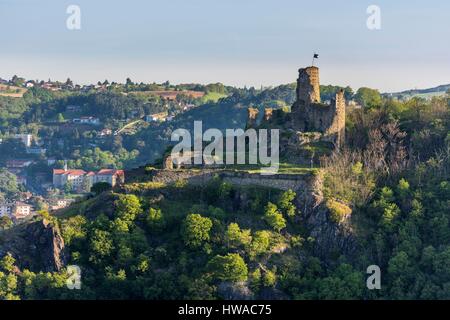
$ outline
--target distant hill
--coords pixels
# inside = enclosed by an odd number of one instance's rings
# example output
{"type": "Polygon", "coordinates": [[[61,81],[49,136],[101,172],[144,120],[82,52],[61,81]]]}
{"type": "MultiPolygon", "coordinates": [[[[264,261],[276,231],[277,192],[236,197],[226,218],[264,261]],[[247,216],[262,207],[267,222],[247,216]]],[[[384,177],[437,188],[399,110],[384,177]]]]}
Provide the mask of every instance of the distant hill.
{"type": "Polygon", "coordinates": [[[392,93],[386,93],[382,94],[385,96],[389,96],[399,98],[406,99],[414,97],[419,97],[429,99],[435,96],[440,96],[446,94],[447,91],[450,90],[450,84],[445,84],[447,85],[441,85],[436,87],[425,89],[413,89],[400,92],[392,93]]]}

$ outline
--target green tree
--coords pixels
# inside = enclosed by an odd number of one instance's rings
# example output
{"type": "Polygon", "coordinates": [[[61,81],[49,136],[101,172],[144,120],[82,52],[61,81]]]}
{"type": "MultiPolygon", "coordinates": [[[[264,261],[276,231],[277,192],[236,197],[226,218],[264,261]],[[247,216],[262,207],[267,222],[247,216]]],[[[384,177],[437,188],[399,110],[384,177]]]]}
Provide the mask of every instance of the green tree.
{"type": "Polygon", "coordinates": [[[257,231],[254,235],[252,240],[248,248],[248,252],[251,259],[253,259],[259,255],[266,253],[268,251],[270,244],[270,232],[263,230],[261,231],[257,231]]]}
{"type": "Polygon", "coordinates": [[[15,294],[15,292],[17,288],[18,280],[17,282],[17,277],[13,274],[6,274],[2,272],[0,272],[0,300],[19,300],[19,296],[15,294]]]}
{"type": "Polygon", "coordinates": [[[286,191],[282,193],[278,202],[278,205],[288,217],[293,218],[296,214],[297,209],[293,202],[295,200],[296,194],[295,192],[290,189],[290,190],[286,191]]]}
{"type": "Polygon", "coordinates": [[[378,90],[373,89],[364,87],[362,87],[357,90],[357,92],[355,96],[355,100],[363,106],[366,107],[371,108],[375,108],[381,106],[382,102],[382,99],[380,94],[378,90]]]}
{"type": "Polygon", "coordinates": [[[276,274],[275,272],[270,270],[266,270],[263,276],[263,280],[262,281],[264,286],[267,287],[274,287],[276,283],[276,274]]]}
{"type": "Polygon", "coordinates": [[[164,227],[165,226],[165,222],[164,217],[161,211],[161,209],[150,208],[148,213],[146,217],[146,222],[151,231],[157,232],[161,231],[164,227]]]}
{"type": "Polygon", "coordinates": [[[85,239],[87,235],[87,221],[85,217],[81,215],[77,215],[61,221],[61,230],[64,241],[66,245],[70,245],[76,240],[85,239]]]}
{"type": "Polygon", "coordinates": [[[212,226],[212,220],[206,217],[203,217],[199,214],[188,214],[183,224],[182,231],[182,235],[186,245],[192,248],[196,248],[200,246],[205,242],[209,241],[210,237],[210,233],[212,226]]]}
{"type": "Polygon", "coordinates": [[[130,194],[125,195],[121,194],[118,199],[114,202],[115,208],[115,218],[114,223],[118,231],[127,232],[132,224],[136,217],[142,213],[142,210],[140,202],[137,196],[130,194]]]}
{"type": "Polygon", "coordinates": [[[15,260],[10,253],[7,253],[0,261],[0,270],[2,270],[5,272],[9,272],[7,273],[13,272],[13,271],[15,267],[15,260]]]}
{"type": "Polygon", "coordinates": [[[97,264],[101,263],[104,259],[108,257],[112,254],[114,247],[111,235],[109,232],[103,230],[95,229],[92,234],[90,240],[89,247],[91,254],[89,260],[94,263],[97,264]]]}
{"type": "Polygon", "coordinates": [[[399,180],[399,182],[397,186],[397,191],[400,197],[400,198],[404,199],[405,198],[409,195],[410,191],[410,186],[408,181],[403,178],[399,180]]]}
{"type": "Polygon", "coordinates": [[[74,191],[74,187],[72,183],[73,182],[68,181],[70,182],[67,182],[64,186],[64,193],[69,194],[73,192],[74,191]]]}
{"type": "Polygon", "coordinates": [[[269,201],[265,209],[264,219],[268,224],[270,226],[276,231],[279,232],[284,228],[286,227],[286,221],[278,210],[277,206],[269,201]]]}
{"type": "Polygon", "coordinates": [[[8,197],[13,197],[18,191],[19,193],[19,186],[17,182],[16,176],[7,170],[5,169],[0,169],[0,192],[5,194],[8,197]]]}
{"type": "Polygon", "coordinates": [[[235,282],[246,281],[248,277],[248,269],[246,264],[242,257],[238,254],[234,253],[230,253],[224,256],[218,255],[211,259],[208,264],[208,268],[213,273],[215,278],[221,281],[230,281],[235,282]]]}
{"type": "Polygon", "coordinates": [[[241,230],[238,224],[236,223],[230,223],[225,234],[225,239],[229,247],[235,248],[241,246],[245,246],[249,245],[252,239],[250,230],[241,230]]]}

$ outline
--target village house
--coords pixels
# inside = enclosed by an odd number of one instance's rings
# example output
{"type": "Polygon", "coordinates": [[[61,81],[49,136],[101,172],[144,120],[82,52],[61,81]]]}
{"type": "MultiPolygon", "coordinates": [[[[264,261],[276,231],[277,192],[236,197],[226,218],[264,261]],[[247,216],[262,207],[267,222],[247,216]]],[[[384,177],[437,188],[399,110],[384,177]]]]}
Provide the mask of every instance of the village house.
{"type": "Polygon", "coordinates": [[[82,91],[87,92],[91,90],[95,89],[95,85],[91,85],[93,84],[89,85],[85,85],[82,87],[82,91]]]}
{"type": "Polygon", "coordinates": [[[75,201],[75,199],[67,198],[60,198],[56,199],[51,199],[49,202],[49,208],[52,212],[53,211],[65,208],[75,201]]]}
{"type": "Polygon", "coordinates": [[[102,169],[96,173],[92,171],[88,172],[78,169],[53,169],[53,186],[56,188],[64,188],[67,184],[71,184],[74,189],[80,191],[84,188],[90,189],[95,183],[102,182],[106,182],[113,186],[120,184],[124,182],[124,170],[108,169],[102,169]]]}
{"type": "Polygon", "coordinates": [[[24,202],[18,201],[14,202],[9,202],[1,203],[0,206],[0,216],[5,216],[9,217],[14,220],[19,220],[28,217],[33,213],[33,209],[32,206],[24,202]]]}
{"type": "Polygon", "coordinates": [[[162,113],[157,113],[145,116],[145,121],[148,122],[163,122],[167,120],[168,114],[167,112],[160,112],[162,113]]]}
{"type": "Polygon", "coordinates": [[[183,106],[183,111],[188,111],[194,108],[196,106],[193,104],[187,104],[183,106]]]}
{"type": "Polygon", "coordinates": [[[124,183],[124,171],[122,170],[108,169],[102,169],[96,173],[93,178],[93,183],[104,182],[108,183],[112,186],[114,186],[118,184],[124,183]]]}
{"type": "Polygon", "coordinates": [[[25,85],[26,88],[30,88],[34,87],[35,83],[34,81],[30,80],[26,82],[25,85]]]}
{"type": "Polygon", "coordinates": [[[12,208],[12,204],[11,203],[3,202],[5,203],[0,203],[0,217],[6,216],[10,217],[12,208]]]}
{"type": "Polygon", "coordinates": [[[31,215],[32,213],[32,206],[26,203],[17,201],[19,202],[16,202],[12,210],[11,214],[13,219],[19,220],[27,217],[31,215]]]}
{"type": "Polygon", "coordinates": [[[76,189],[81,188],[83,184],[86,173],[84,170],[76,169],[69,169],[71,170],[63,169],[54,169],[53,172],[53,183],[54,187],[59,188],[63,187],[68,184],[70,184],[76,189]]]}
{"type": "Polygon", "coordinates": [[[84,124],[95,125],[99,125],[100,123],[100,122],[99,118],[90,116],[86,116],[88,117],[74,118],[72,121],[73,123],[78,124],[84,124]]]}
{"type": "Polygon", "coordinates": [[[60,87],[55,83],[50,82],[46,82],[42,84],[41,87],[48,90],[52,91],[56,91],[60,90],[60,87]]]}
{"type": "Polygon", "coordinates": [[[99,136],[103,137],[106,136],[112,135],[112,130],[107,128],[105,128],[101,130],[99,134],[99,136]]]}

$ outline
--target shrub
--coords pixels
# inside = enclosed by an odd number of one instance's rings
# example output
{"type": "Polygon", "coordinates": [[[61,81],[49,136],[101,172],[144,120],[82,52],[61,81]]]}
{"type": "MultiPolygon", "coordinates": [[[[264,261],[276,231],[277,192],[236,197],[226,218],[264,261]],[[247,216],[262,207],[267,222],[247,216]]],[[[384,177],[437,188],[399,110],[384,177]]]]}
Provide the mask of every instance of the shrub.
{"type": "Polygon", "coordinates": [[[270,244],[270,232],[264,230],[262,231],[257,231],[254,235],[252,241],[249,246],[248,250],[250,258],[254,259],[257,256],[267,252],[269,248],[270,244]]]}
{"type": "Polygon", "coordinates": [[[147,225],[151,231],[157,232],[161,231],[164,227],[165,225],[165,221],[162,213],[160,209],[150,208],[148,213],[146,217],[146,221],[147,225]]]}
{"type": "Polygon", "coordinates": [[[348,206],[345,204],[340,202],[333,199],[330,199],[326,201],[326,206],[329,210],[331,219],[336,223],[342,222],[344,219],[352,213],[352,209],[348,206]]]}

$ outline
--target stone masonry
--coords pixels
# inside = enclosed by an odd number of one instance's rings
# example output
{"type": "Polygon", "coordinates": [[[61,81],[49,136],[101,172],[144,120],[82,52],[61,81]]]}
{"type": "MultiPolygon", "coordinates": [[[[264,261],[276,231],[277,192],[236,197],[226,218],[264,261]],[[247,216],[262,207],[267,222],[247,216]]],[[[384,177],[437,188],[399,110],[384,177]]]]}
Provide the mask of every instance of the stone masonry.
{"type": "Polygon", "coordinates": [[[345,138],[345,100],[343,91],[338,92],[330,104],[324,104],[320,102],[319,68],[315,67],[308,67],[299,69],[299,77],[297,81],[297,100],[292,107],[292,116],[294,129],[305,132],[313,132],[317,131],[323,133],[323,139],[335,143],[336,147],[340,147],[344,144],[345,138]]]}
{"type": "MultiPolygon", "coordinates": [[[[290,130],[297,132],[317,132],[322,134],[321,140],[333,143],[337,149],[342,147],[345,141],[345,100],[343,91],[338,92],[335,97],[329,104],[321,103],[320,94],[319,68],[313,66],[299,69],[299,76],[297,82],[296,97],[296,101],[291,108],[291,112],[288,118],[289,120],[284,123],[281,129],[290,130]]],[[[249,115],[248,127],[255,127],[256,120],[258,113],[257,109],[251,108],[249,115]]],[[[265,124],[270,126],[270,122],[273,117],[273,110],[268,108],[264,112],[265,124]]]]}

